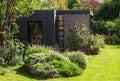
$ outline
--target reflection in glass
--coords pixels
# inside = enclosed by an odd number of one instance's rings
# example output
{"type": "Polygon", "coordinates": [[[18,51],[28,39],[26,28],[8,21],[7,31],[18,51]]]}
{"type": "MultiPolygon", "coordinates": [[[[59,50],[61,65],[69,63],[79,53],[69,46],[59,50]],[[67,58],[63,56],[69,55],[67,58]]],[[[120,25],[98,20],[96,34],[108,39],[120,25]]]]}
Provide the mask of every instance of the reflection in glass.
{"type": "Polygon", "coordinates": [[[42,33],[43,35],[42,28],[42,22],[30,21],[28,22],[29,28],[29,34],[30,38],[29,36],[29,41],[31,44],[40,45],[42,44],[42,37],[43,39],[42,35],[43,37],[42,33]]]}

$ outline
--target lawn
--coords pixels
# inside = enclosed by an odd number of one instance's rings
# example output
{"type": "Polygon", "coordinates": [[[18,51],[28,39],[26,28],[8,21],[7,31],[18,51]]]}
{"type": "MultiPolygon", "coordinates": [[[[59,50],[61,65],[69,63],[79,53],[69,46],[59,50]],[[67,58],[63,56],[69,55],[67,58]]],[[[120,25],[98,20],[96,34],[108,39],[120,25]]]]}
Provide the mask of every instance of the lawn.
{"type": "MultiPolygon", "coordinates": [[[[60,78],[45,80],[46,81],[120,81],[120,45],[106,45],[106,46],[103,50],[99,55],[89,56],[88,57],[88,64],[87,68],[83,73],[81,76],[74,77],[64,78],[60,78]]],[[[25,72],[24,72],[23,68],[22,68],[19,66],[15,67],[8,67],[3,69],[7,69],[7,73],[4,76],[0,75],[0,81],[45,81],[43,80],[38,80],[33,78],[25,72]]]]}

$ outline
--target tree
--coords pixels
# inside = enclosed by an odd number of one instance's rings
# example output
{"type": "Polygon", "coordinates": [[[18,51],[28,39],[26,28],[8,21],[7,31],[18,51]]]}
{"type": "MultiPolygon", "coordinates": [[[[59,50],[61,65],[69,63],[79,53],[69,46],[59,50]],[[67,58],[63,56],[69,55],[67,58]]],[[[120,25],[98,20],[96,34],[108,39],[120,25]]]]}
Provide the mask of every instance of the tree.
{"type": "MultiPolygon", "coordinates": [[[[79,9],[80,8],[80,4],[81,0],[69,0],[68,7],[70,9],[79,9]]],[[[82,1],[83,1],[84,0],[82,0],[82,1]]]]}
{"type": "Polygon", "coordinates": [[[21,0],[1,0],[0,3],[0,46],[2,42],[2,40],[6,40],[14,37],[12,36],[17,33],[18,33],[18,26],[16,24],[16,18],[17,18],[22,15],[29,15],[30,13],[31,11],[32,13],[32,8],[33,7],[29,6],[29,4],[31,1],[32,0],[27,1],[25,0],[19,1],[21,0]]]}
{"type": "Polygon", "coordinates": [[[101,3],[97,0],[69,0],[68,8],[71,9],[87,9],[95,11],[99,6],[100,4],[101,3]]]}
{"type": "Polygon", "coordinates": [[[112,20],[118,17],[119,16],[120,8],[120,0],[106,0],[108,1],[104,1],[100,6],[96,12],[95,14],[95,18],[98,19],[111,20],[112,20]]]}
{"type": "Polygon", "coordinates": [[[68,0],[50,0],[50,4],[48,5],[51,5],[51,8],[54,9],[67,10],[68,8],[68,0]]]}
{"type": "Polygon", "coordinates": [[[99,7],[100,3],[98,0],[86,0],[82,5],[83,9],[88,9],[94,11],[99,7]]]}

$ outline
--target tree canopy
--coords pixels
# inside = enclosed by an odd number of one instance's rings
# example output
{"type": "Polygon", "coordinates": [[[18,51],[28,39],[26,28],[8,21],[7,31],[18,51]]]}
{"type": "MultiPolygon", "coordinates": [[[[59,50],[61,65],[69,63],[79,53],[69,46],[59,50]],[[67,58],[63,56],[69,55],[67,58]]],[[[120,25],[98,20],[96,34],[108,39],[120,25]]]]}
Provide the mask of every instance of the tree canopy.
{"type": "Polygon", "coordinates": [[[112,20],[118,17],[119,16],[120,8],[120,0],[107,0],[105,1],[101,4],[99,8],[96,12],[95,17],[97,19],[111,20],[112,20]]]}

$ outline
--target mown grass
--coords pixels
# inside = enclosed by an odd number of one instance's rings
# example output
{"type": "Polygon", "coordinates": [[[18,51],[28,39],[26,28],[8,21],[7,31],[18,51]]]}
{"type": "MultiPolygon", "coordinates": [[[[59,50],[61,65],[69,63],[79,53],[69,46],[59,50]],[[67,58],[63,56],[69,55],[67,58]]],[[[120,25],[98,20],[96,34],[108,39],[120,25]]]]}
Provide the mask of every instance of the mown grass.
{"type": "Polygon", "coordinates": [[[33,76],[31,76],[24,71],[24,69],[19,66],[17,67],[8,67],[3,69],[6,69],[8,73],[7,72],[4,76],[0,75],[0,81],[120,81],[120,45],[106,45],[106,46],[103,50],[99,55],[89,56],[88,57],[89,60],[87,68],[83,73],[82,75],[74,77],[64,78],[60,78],[45,80],[38,80],[31,77],[33,76]]]}

